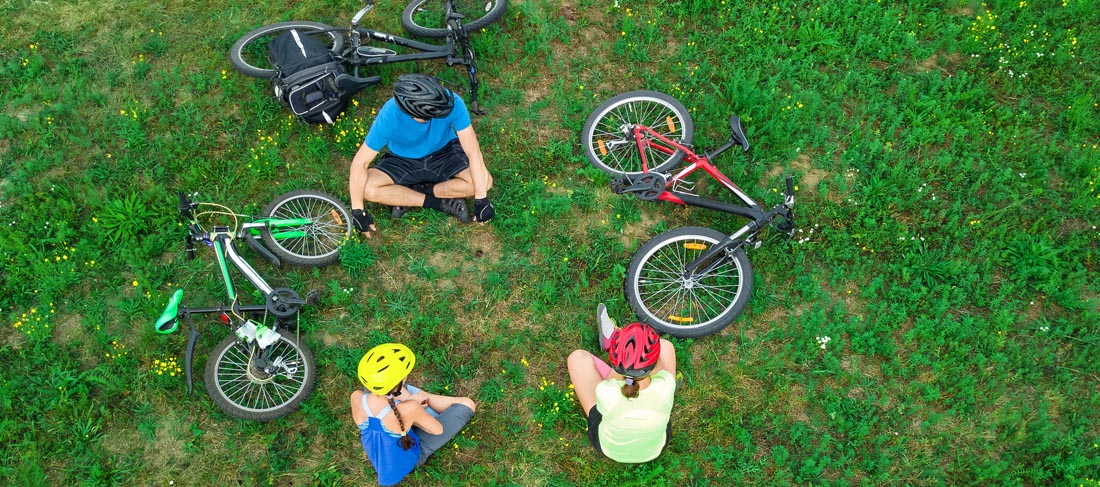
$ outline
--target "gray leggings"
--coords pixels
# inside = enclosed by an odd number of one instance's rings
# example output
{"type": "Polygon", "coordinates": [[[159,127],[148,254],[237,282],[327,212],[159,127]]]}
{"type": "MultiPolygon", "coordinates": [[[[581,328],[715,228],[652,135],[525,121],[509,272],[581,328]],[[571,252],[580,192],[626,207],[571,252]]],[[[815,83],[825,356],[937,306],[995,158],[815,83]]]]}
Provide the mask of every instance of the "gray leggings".
{"type": "Polygon", "coordinates": [[[420,454],[417,466],[424,464],[428,457],[451,440],[465,425],[471,419],[474,412],[467,406],[460,404],[454,404],[435,417],[443,425],[443,433],[436,435],[429,434],[418,428],[414,427],[420,440],[420,454]]]}

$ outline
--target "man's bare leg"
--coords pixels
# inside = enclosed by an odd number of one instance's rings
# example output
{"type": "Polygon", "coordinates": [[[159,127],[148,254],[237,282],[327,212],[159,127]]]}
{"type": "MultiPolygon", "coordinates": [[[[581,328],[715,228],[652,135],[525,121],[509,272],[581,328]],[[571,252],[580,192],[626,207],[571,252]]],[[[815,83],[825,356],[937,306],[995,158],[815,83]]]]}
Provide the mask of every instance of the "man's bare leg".
{"type": "MultiPolygon", "coordinates": [[[[450,179],[442,182],[435,185],[435,195],[440,198],[472,198],[474,195],[474,188],[471,170],[467,168],[450,179]]],[[[492,178],[490,175],[487,190],[492,187],[492,178]]]]}
{"type": "Polygon", "coordinates": [[[387,174],[371,167],[367,172],[367,181],[364,191],[364,197],[368,201],[390,206],[409,206],[420,207],[424,206],[425,195],[407,187],[395,184],[387,174]]]}

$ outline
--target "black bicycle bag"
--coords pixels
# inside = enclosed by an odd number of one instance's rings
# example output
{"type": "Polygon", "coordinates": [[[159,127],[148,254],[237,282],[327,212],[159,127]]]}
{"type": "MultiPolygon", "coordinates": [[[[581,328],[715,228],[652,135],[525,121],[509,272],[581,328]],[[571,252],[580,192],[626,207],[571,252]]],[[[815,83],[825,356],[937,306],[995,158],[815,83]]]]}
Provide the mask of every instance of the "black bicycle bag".
{"type": "Polygon", "coordinates": [[[348,77],[346,70],[324,43],[314,36],[293,29],[276,36],[269,46],[269,60],[277,72],[271,83],[275,96],[296,115],[308,122],[332,124],[345,109],[355,91],[341,89],[341,78],[348,77]]]}

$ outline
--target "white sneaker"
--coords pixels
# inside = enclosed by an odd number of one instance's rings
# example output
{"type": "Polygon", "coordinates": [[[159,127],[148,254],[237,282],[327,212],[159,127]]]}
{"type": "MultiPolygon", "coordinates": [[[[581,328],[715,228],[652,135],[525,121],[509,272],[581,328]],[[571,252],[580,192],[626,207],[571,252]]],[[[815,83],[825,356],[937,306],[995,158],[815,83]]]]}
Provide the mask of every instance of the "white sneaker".
{"type": "Polygon", "coordinates": [[[606,306],[603,303],[599,303],[597,311],[597,315],[599,338],[601,348],[605,351],[609,350],[611,336],[616,328],[615,321],[609,317],[606,306]]]}

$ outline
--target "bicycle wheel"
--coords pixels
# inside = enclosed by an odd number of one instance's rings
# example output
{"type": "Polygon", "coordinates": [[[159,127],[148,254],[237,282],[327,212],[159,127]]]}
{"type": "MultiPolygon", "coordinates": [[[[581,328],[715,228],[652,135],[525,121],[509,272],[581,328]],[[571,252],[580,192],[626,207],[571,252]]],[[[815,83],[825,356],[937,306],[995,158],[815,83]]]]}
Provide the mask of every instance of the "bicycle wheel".
{"type": "Polygon", "coordinates": [[[699,227],[684,227],[661,233],[642,246],[634,255],[629,266],[624,286],[626,296],[631,307],[640,318],[657,329],[678,337],[700,337],[715,333],[727,326],[741,314],[751,295],[753,280],[752,268],[743,248],[719,254],[713,262],[703,262],[696,276],[684,277],[684,268],[711,246],[727,238],[725,234],[711,229],[699,227]]]}
{"type": "MultiPolygon", "coordinates": [[[[585,152],[593,166],[615,176],[633,176],[643,173],[641,156],[632,134],[632,125],[641,124],[672,140],[688,145],[693,141],[693,122],[686,108],[671,96],[651,91],[633,91],[618,95],[601,104],[588,118],[582,131],[582,142],[585,152]]],[[[678,163],[686,155],[680,149],[670,154],[646,147],[644,153],[648,169],[652,171],[661,171],[678,163]]]]}
{"type": "Polygon", "coordinates": [[[466,16],[463,22],[466,32],[474,32],[500,19],[505,13],[507,6],[507,0],[412,0],[405,8],[401,15],[401,22],[403,27],[412,34],[426,37],[441,38],[447,37],[446,10],[448,2],[453,2],[455,11],[466,16]]]}
{"type": "Polygon", "coordinates": [[[331,26],[317,22],[305,21],[291,21],[266,25],[249,32],[237,40],[230,49],[230,61],[237,70],[248,76],[267,79],[275,76],[276,70],[272,67],[268,57],[269,44],[280,34],[291,29],[296,29],[301,32],[328,31],[315,34],[335,53],[341,53],[344,44],[343,32],[331,26]]]}
{"type": "Polygon", "coordinates": [[[309,190],[298,190],[281,195],[274,199],[262,213],[268,218],[281,219],[306,218],[310,220],[309,224],[290,226],[265,226],[260,233],[265,245],[283,261],[297,266],[321,266],[331,264],[337,260],[340,247],[352,231],[352,221],[344,203],[334,196],[321,192],[309,190]]]}
{"type": "Polygon", "coordinates": [[[233,418],[256,421],[268,421],[280,418],[297,409],[308,396],[313,388],[316,376],[316,367],[312,354],[292,336],[281,336],[279,340],[262,350],[250,343],[240,343],[236,336],[229,336],[216,346],[207,362],[205,373],[205,384],[208,392],[217,406],[233,418]]]}

